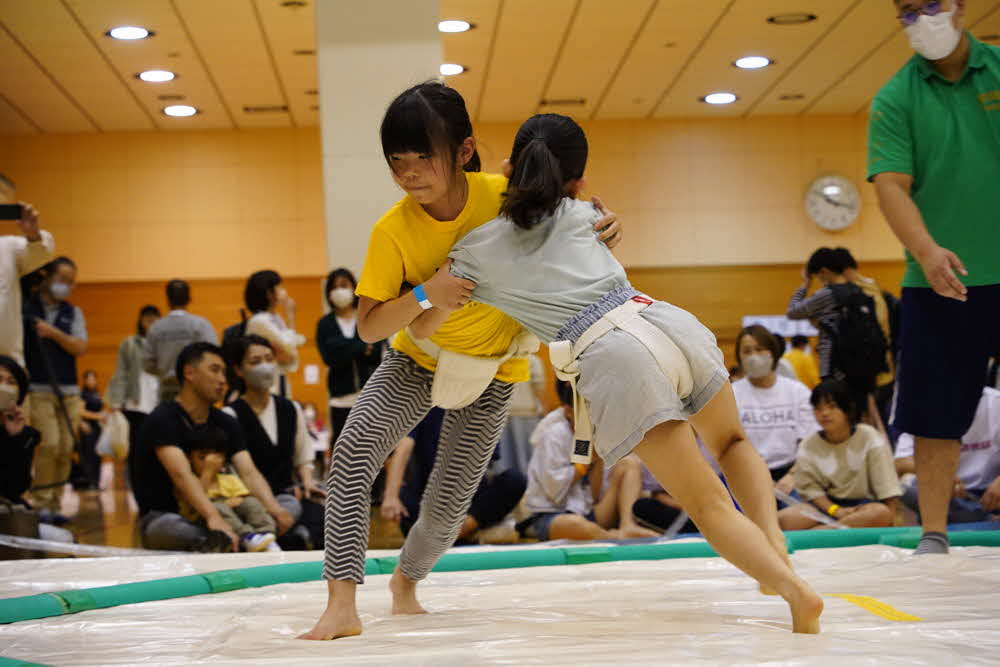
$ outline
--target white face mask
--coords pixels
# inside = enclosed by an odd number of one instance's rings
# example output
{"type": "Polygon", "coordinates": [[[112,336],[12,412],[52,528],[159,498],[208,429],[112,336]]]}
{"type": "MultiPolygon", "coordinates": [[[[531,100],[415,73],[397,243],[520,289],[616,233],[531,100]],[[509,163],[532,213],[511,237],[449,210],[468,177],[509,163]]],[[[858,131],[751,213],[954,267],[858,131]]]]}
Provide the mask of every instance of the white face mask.
{"type": "Polygon", "coordinates": [[[742,357],[742,365],[745,375],[749,378],[754,379],[758,379],[768,376],[773,370],[773,355],[768,351],[758,353],[742,357]]]}
{"type": "Polygon", "coordinates": [[[245,380],[248,386],[261,390],[271,388],[274,384],[277,373],[276,363],[264,362],[251,367],[247,372],[245,380]]]}
{"type": "Polygon", "coordinates": [[[19,394],[19,390],[17,387],[6,384],[2,384],[0,387],[0,412],[6,412],[13,408],[16,405],[19,394]]]}
{"type": "Polygon", "coordinates": [[[67,299],[73,289],[69,284],[57,281],[54,281],[50,287],[50,293],[55,299],[61,301],[67,299]]]}
{"type": "Polygon", "coordinates": [[[330,291],[330,299],[334,306],[338,308],[345,308],[354,304],[354,292],[348,288],[337,288],[330,291]]]}
{"type": "Polygon", "coordinates": [[[952,20],[955,11],[949,11],[932,16],[921,14],[913,25],[907,26],[905,30],[912,48],[925,59],[933,61],[940,60],[952,54],[955,50],[961,38],[962,31],[954,27],[952,20]]]}

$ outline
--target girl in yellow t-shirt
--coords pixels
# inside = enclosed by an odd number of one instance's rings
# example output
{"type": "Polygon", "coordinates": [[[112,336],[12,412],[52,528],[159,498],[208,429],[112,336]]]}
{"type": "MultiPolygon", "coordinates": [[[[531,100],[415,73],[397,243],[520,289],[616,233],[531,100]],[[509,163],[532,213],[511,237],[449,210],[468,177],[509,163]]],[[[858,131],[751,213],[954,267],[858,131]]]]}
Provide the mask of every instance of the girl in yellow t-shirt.
{"type": "MultiPolygon", "coordinates": [[[[470,302],[474,283],[451,276],[447,256],[457,239],[498,215],[507,180],[502,176],[482,173],[468,113],[461,95],[440,83],[430,81],[405,90],[390,105],[381,124],[382,147],[394,180],[407,194],[374,225],[358,288],[358,334],[369,344],[398,333],[387,356],[365,386],[332,451],[328,484],[324,576],[328,584],[328,608],[305,639],[327,639],[360,634],[361,624],[355,606],[356,585],[363,582],[369,523],[369,498],[373,480],[396,443],[419,423],[430,409],[436,359],[424,353],[411,336],[426,337],[442,349],[482,357],[502,357],[522,330],[519,324],[493,307],[470,302]]],[[[457,537],[472,497],[486,469],[503,428],[513,383],[529,380],[528,360],[514,359],[501,365],[494,379],[477,400],[462,409],[448,411],[442,429],[437,458],[423,498],[420,517],[411,530],[390,583],[394,613],[424,613],[415,596],[415,587],[457,537]]],[[[595,225],[610,247],[620,239],[620,228],[610,213],[595,225]]]]}

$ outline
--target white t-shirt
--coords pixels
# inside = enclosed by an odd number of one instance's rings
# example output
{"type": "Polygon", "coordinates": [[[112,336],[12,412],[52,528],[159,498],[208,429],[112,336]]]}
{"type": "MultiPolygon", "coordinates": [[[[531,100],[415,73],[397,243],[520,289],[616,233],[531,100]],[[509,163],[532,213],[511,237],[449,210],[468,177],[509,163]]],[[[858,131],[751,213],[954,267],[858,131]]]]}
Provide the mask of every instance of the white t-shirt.
{"type": "Polygon", "coordinates": [[[815,420],[810,400],[810,390],[801,382],[778,375],[775,385],[770,388],[757,388],[745,377],[732,384],[742,425],[753,445],[764,459],[769,469],[775,469],[792,464],[795,460],[799,442],[821,429],[815,420]]]}
{"type": "MultiPolygon", "coordinates": [[[[958,464],[957,476],[968,490],[985,490],[1000,474],[1000,391],[986,386],[981,397],[972,425],[961,440],[960,458],[958,464]]],[[[914,456],[914,437],[909,434],[902,434],[898,440],[895,455],[896,459],[914,456]]]]}
{"type": "Polygon", "coordinates": [[[528,472],[528,485],[522,501],[525,509],[533,513],[570,512],[585,516],[590,512],[593,506],[593,500],[587,476],[574,481],[576,472],[571,456],[574,443],[573,429],[562,408],[558,408],[544,417],[535,429],[531,437],[531,443],[534,447],[528,472]]]}

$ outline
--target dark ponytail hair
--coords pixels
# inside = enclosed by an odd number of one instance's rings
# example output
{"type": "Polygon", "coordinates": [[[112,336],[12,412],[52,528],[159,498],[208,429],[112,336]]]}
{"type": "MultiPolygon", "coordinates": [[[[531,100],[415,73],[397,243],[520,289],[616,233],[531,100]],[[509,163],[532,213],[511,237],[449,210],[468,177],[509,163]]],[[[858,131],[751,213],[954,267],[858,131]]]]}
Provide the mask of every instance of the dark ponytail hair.
{"type": "Polygon", "coordinates": [[[500,212],[520,228],[529,229],[544,217],[553,214],[565,195],[565,183],[582,177],[588,154],[588,144],[582,128],[569,117],[556,114],[540,114],[532,117],[523,124],[516,135],[510,158],[512,171],[500,212]]]}
{"type": "MultiPolygon", "coordinates": [[[[465,139],[473,136],[472,125],[464,100],[457,91],[438,81],[429,81],[409,88],[394,99],[387,109],[380,128],[381,142],[385,158],[391,169],[390,155],[410,152],[441,156],[450,169],[454,168],[458,151],[465,139]]],[[[465,172],[477,172],[481,170],[481,160],[476,150],[463,168],[465,172]]]]}

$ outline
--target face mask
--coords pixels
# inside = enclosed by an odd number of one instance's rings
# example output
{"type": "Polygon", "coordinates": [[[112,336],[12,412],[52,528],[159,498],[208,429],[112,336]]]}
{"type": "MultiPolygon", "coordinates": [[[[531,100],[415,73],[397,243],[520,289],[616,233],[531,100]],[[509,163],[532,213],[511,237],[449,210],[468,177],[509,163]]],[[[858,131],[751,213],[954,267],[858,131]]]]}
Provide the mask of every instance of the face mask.
{"type": "Polygon", "coordinates": [[[274,363],[264,362],[251,367],[246,374],[246,381],[249,386],[258,389],[268,389],[273,386],[277,373],[277,368],[274,363]]]}
{"type": "Polygon", "coordinates": [[[769,352],[763,352],[755,354],[749,355],[742,357],[742,365],[745,375],[749,378],[754,379],[758,379],[768,376],[773,370],[773,355],[769,352]]]}
{"type": "Polygon", "coordinates": [[[0,412],[6,412],[13,408],[16,405],[19,394],[18,388],[7,384],[0,385],[0,412]]]}
{"type": "Polygon", "coordinates": [[[57,300],[65,300],[70,295],[72,288],[70,285],[65,283],[56,281],[51,284],[50,289],[51,295],[57,300]]]}
{"type": "Polygon", "coordinates": [[[345,308],[354,304],[354,294],[352,290],[348,288],[336,288],[330,292],[330,298],[335,307],[340,308],[345,308]]]}
{"type": "Polygon", "coordinates": [[[933,16],[921,14],[914,24],[906,27],[905,31],[914,50],[926,59],[934,61],[945,58],[954,52],[961,38],[962,31],[954,27],[952,20],[954,12],[943,12],[933,16]]]}
{"type": "Polygon", "coordinates": [[[304,410],[304,416],[306,420],[310,422],[315,421],[316,415],[315,411],[311,410],[312,409],[304,410]]]}

